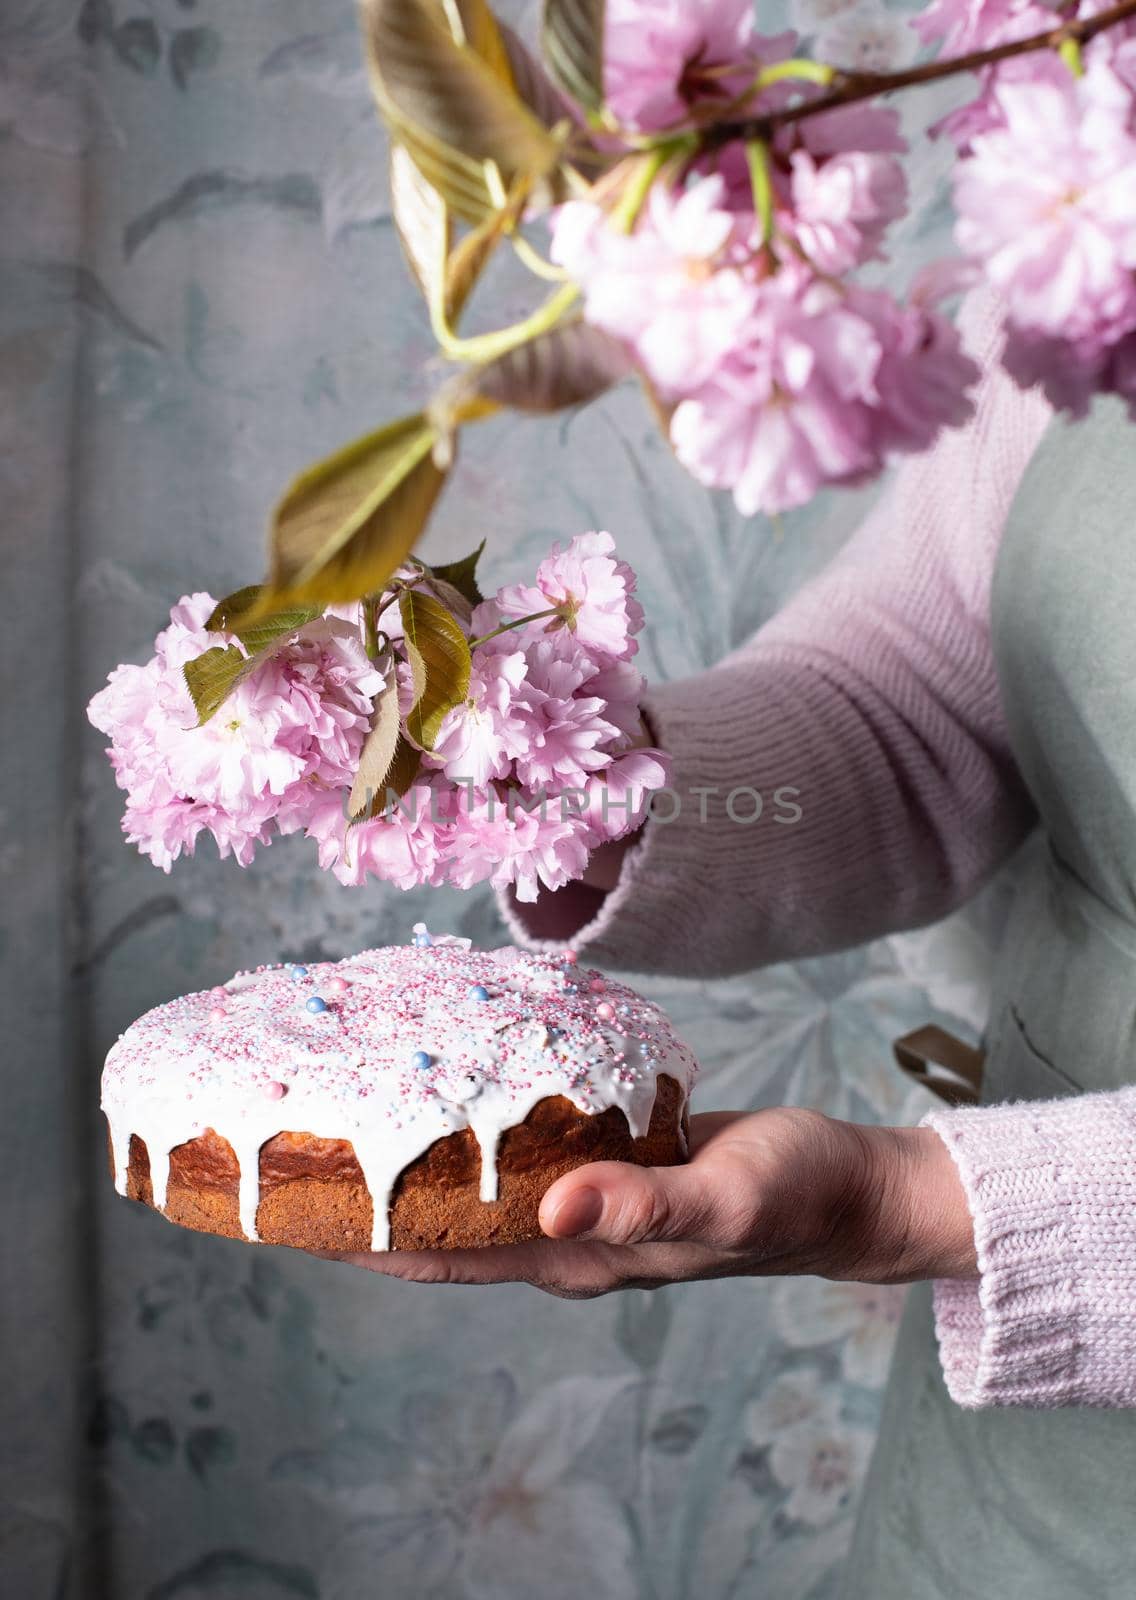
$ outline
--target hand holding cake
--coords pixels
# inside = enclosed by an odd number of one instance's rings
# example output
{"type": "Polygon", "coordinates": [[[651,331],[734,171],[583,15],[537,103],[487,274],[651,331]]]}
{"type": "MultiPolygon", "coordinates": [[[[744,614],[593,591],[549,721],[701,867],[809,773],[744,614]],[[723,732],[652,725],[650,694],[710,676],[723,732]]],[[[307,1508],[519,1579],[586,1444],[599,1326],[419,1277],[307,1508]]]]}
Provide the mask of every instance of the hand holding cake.
{"type": "Polygon", "coordinates": [[[952,1156],[931,1128],[880,1128],[837,1121],[811,1109],[782,1107],[753,1113],[699,1113],[690,1118],[690,1162],[654,1169],[605,1160],[560,1177],[543,1197],[539,1215],[546,1238],[485,1250],[434,1250],[341,1256],[356,1266],[417,1282],[456,1284],[526,1282],[561,1298],[589,1298],[622,1289],[728,1276],[806,1274],[860,1282],[899,1283],[931,1276],[965,1280],[977,1276],[972,1218],[952,1156]]]}

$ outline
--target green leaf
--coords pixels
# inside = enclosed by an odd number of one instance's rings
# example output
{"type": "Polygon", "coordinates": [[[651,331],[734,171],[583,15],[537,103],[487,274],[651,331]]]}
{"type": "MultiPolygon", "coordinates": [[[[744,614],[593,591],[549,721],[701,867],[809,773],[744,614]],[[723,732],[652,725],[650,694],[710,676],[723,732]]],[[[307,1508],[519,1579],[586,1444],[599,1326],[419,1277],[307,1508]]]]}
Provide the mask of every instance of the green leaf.
{"type": "Polygon", "coordinates": [[[545,0],[542,27],[542,44],[543,54],[553,77],[563,90],[587,111],[598,112],[604,104],[603,64],[603,43],[605,12],[605,0],[545,0]]]}
{"type": "Polygon", "coordinates": [[[463,42],[483,60],[500,82],[510,87],[514,87],[510,55],[505,42],[503,28],[486,0],[455,0],[454,9],[460,19],[463,42]]]}
{"type": "Polygon", "coordinates": [[[249,617],[261,594],[260,586],[249,586],[220,601],[205,624],[208,630],[228,633],[236,637],[245,648],[246,654],[235,645],[215,646],[184,665],[183,671],[201,726],[211,718],[237,686],[308,623],[322,615],[323,607],[295,607],[249,617]]]}
{"type": "Polygon", "coordinates": [[[406,794],[417,777],[421,765],[422,755],[421,751],[409,742],[404,732],[400,731],[390,769],[387,776],[386,789],[392,790],[400,797],[406,794]]]}
{"type": "Polygon", "coordinates": [[[508,58],[512,80],[518,94],[549,130],[566,120],[574,121],[578,113],[548,76],[543,67],[508,24],[500,23],[499,29],[508,58]]]}
{"type": "Polygon", "coordinates": [[[286,492],[273,516],[270,582],[257,603],[261,613],[311,602],[327,603],[349,601],[379,591],[396,568],[403,563],[421,534],[446,477],[434,460],[437,430],[423,414],[415,414],[360,439],[300,475],[286,492]]]}
{"type": "Polygon", "coordinates": [[[456,619],[439,600],[419,589],[406,589],[401,594],[399,600],[407,654],[413,674],[416,698],[407,720],[407,732],[422,749],[431,750],[446,713],[465,700],[469,690],[471,659],[468,641],[456,619]]]}
{"type": "Polygon", "coordinates": [[[484,598],[476,580],[476,570],[487,541],[483,538],[475,550],[455,562],[431,565],[430,570],[433,576],[450,584],[473,605],[479,604],[484,598]]]}
{"type": "Polygon", "coordinates": [[[219,601],[205,624],[207,631],[227,632],[238,638],[252,654],[260,652],[284,634],[290,636],[323,614],[323,606],[297,606],[261,614],[255,614],[264,588],[260,585],[250,585],[219,601]]]}
{"type": "Polygon", "coordinates": [[[454,326],[469,296],[505,232],[517,223],[528,187],[523,184],[500,210],[495,211],[454,246],[452,220],[447,205],[423,176],[406,150],[397,144],[392,146],[390,160],[390,192],[393,218],[407,261],[433,316],[440,313],[447,326],[454,326]]]}
{"type": "Polygon", "coordinates": [[[427,587],[457,619],[463,628],[468,628],[472,617],[472,606],[462,593],[444,579],[432,575],[425,580],[427,587]]]}
{"type": "Polygon", "coordinates": [[[231,631],[242,615],[252,609],[258,600],[262,591],[262,585],[255,584],[245,586],[225,597],[217,603],[207,620],[205,626],[208,631],[231,631]]]}
{"type": "Polygon", "coordinates": [[[436,0],[365,0],[364,21],[373,86],[379,107],[395,138],[404,145],[421,172],[455,214],[477,225],[495,210],[499,193],[491,186],[485,163],[494,163],[506,192],[521,178],[539,179],[550,173],[560,158],[560,144],[517,95],[510,78],[501,78],[499,64],[480,55],[469,43],[457,43],[436,0]]]}
{"type": "Polygon", "coordinates": [[[208,721],[252,668],[252,662],[235,646],[219,646],[211,648],[196,658],[185,663],[183,673],[198,716],[198,726],[208,721]]]}
{"type": "Polygon", "coordinates": [[[348,812],[352,822],[365,815],[374,816],[381,810],[385,787],[393,762],[401,733],[397,682],[392,668],[388,681],[375,699],[371,726],[360,753],[359,765],[349,795],[348,812]]]}
{"type": "Polygon", "coordinates": [[[437,192],[425,179],[403,145],[391,144],[389,173],[392,215],[399,240],[412,273],[428,305],[432,305],[444,298],[447,263],[452,242],[452,224],[448,208],[437,192]]]}
{"type": "Polygon", "coordinates": [[[446,266],[444,284],[444,302],[447,321],[453,324],[503,237],[512,231],[518,223],[529,193],[528,180],[521,180],[515,187],[501,207],[458,241],[449,256],[446,266]]]}
{"type": "Polygon", "coordinates": [[[459,374],[435,399],[439,418],[460,414],[473,398],[530,413],[549,413],[591,402],[632,371],[631,359],[617,340],[579,318],[571,318],[488,363],[459,374]]]}

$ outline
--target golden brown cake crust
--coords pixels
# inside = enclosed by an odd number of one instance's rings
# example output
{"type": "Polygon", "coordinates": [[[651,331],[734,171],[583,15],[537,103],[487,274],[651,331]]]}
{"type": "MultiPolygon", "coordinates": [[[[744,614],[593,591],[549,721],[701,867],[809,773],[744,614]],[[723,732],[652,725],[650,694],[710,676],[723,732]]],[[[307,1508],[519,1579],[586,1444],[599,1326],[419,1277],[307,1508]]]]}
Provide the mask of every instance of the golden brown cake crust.
{"type": "MultiPolygon", "coordinates": [[[[457,1248],[513,1243],[542,1236],[537,1213],[542,1195],[562,1174],[593,1161],[612,1160],[655,1166],[677,1165],[687,1159],[688,1113],[684,1089],[674,1077],[661,1074],[647,1135],[632,1139],[624,1111],[614,1106],[592,1115],[581,1112],[563,1095],[538,1101],[524,1121],[503,1131],[498,1153],[498,1200],[480,1200],[481,1155],[474,1132],[468,1127],[439,1139],[404,1169],[394,1188],[390,1211],[392,1249],[457,1248]]],[[[372,1201],[350,1141],[318,1138],[303,1132],[283,1132],[268,1140],[259,1150],[260,1197],[255,1223],[261,1241],[321,1252],[365,1252],[372,1246],[372,1201]]],[[[203,1134],[172,1149],[165,1217],[185,1227],[243,1239],[238,1210],[239,1166],[231,1145],[210,1128],[203,1134]]],[[[149,1156],[143,1140],[130,1136],[127,1196],[152,1206],[149,1156]]]]}

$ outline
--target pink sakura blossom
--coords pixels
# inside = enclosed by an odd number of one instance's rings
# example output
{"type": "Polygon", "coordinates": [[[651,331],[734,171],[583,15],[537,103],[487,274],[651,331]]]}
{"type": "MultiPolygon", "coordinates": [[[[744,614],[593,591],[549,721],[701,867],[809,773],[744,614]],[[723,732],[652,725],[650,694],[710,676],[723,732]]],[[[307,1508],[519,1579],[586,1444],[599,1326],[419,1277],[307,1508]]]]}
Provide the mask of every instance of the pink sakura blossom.
{"type": "Polygon", "coordinates": [[[996,93],[1004,124],[973,139],[970,156],[959,164],[955,180],[958,243],[1005,297],[1010,324],[1026,333],[1052,336],[1083,345],[1109,345],[1136,326],[1136,142],[1130,127],[1132,98],[1115,94],[1116,80],[1101,62],[1078,80],[1067,73],[1064,83],[1001,84],[996,93]]]}
{"type": "Polygon", "coordinates": [[[1055,409],[1063,410],[1080,419],[1087,415],[1097,393],[1115,394],[1127,400],[1131,414],[1136,421],[1136,330],[1107,347],[1094,340],[1077,342],[1009,328],[1002,360],[1010,373],[1022,387],[1040,386],[1055,409]]]}
{"type": "Polygon", "coordinates": [[[881,243],[888,227],[906,211],[907,187],[904,171],[893,155],[853,150],[819,162],[807,149],[799,149],[791,157],[791,213],[787,224],[810,262],[818,271],[839,276],[866,262],[882,258],[881,243]]]}
{"type": "Polygon", "coordinates": [[[863,102],[835,108],[806,119],[793,136],[788,130],[778,137],[787,142],[798,135],[804,147],[817,160],[856,151],[874,154],[903,155],[909,147],[902,133],[899,114],[892,108],[868,102],[863,102]]]}
{"type": "Polygon", "coordinates": [[[980,369],[963,350],[960,336],[951,321],[928,306],[917,301],[902,307],[885,291],[854,288],[848,292],[846,305],[872,327],[880,346],[880,361],[876,372],[873,420],[876,445],[885,459],[897,453],[915,453],[929,448],[944,427],[961,427],[973,412],[968,392],[980,377],[980,369]]]}
{"type": "Polygon", "coordinates": [[[348,782],[369,724],[372,698],[384,681],[363,652],[357,633],[347,623],[330,618],[310,625],[236,687],[219,712],[200,727],[184,675],[184,665],[210,648],[234,643],[232,636],[206,632],[204,624],[216,602],[208,594],[194,594],[172,608],[170,626],[157,637],[154,657],[143,667],[120,666],[87,709],[91,722],[111,738],[111,759],[120,785],[129,792],[123,824],[129,839],[167,871],[181,853],[191,853],[202,830],[212,834],[223,857],[231,852],[246,866],[258,845],[268,843],[273,833],[300,827],[316,785],[348,782]]]}
{"type": "MultiPolygon", "coordinates": [[[[468,697],[464,703],[447,714],[434,745],[433,756],[449,779],[470,782],[483,789],[490,779],[506,777],[512,761],[525,753],[529,719],[516,697],[526,677],[527,666],[525,654],[517,649],[496,651],[481,649],[474,652],[468,697]]],[[[499,639],[506,643],[517,635],[503,634],[499,639]]]]}
{"type": "Polygon", "coordinates": [[[389,882],[402,889],[443,882],[453,831],[451,824],[456,807],[455,790],[435,776],[414,783],[400,800],[392,799],[379,817],[348,825],[343,792],[322,794],[307,821],[306,836],[317,841],[320,867],[330,871],[344,886],[361,886],[373,877],[389,882]]]}
{"type": "Polygon", "coordinates": [[[586,695],[599,697],[603,704],[603,719],[615,729],[619,744],[635,739],[639,735],[641,719],[640,703],[645,686],[645,678],[630,661],[611,661],[603,665],[583,681],[580,692],[586,695]]]}
{"type": "Polygon", "coordinates": [[[836,296],[813,293],[814,306],[791,292],[787,271],[770,280],[749,336],[709,383],[677,407],[671,423],[671,439],[679,459],[703,484],[732,488],[738,509],[745,515],[780,511],[806,502],[824,482],[855,481],[875,465],[865,402],[871,397],[880,354],[878,341],[864,320],[844,310],[836,296]]]}
{"type": "MultiPolygon", "coordinates": [[[[536,585],[507,588],[475,608],[469,629],[473,645],[469,693],[446,717],[433,751],[423,751],[418,777],[401,800],[388,793],[384,814],[351,824],[347,800],[384,675],[362,648],[359,609],[337,607],[289,638],[236,687],[216,714],[199,727],[184,674],[185,665],[211,648],[237,643],[232,636],[205,631],[214,598],[200,593],[179,601],[145,666],[118,666],[89,706],[90,720],[109,736],[112,767],[127,796],[123,823],[128,839],[166,871],[206,831],[244,866],[277,835],[302,832],[316,845],[319,864],[348,886],[378,878],[399,886],[516,882],[522,898],[533,898],[539,883],[558,886],[582,871],[591,842],[632,823],[591,818],[586,786],[605,773],[620,794],[630,781],[620,763],[632,756],[646,778],[664,769],[626,747],[640,734],[638,703],[645,682],[631,661],[643,619],[632,568],[617,558],[610,533],[592,532],[555,547],[538,569],[536,585]],[[551,608],[555,614],[483,639],[502,625],[551,608]]],[[[415,693],[410,666],[395,653],[394,668],[401,714],[409,712],[415,693]]]]}
{"type": "Polygon", "coordinates": [[[877,472],[892,452],[926,446],[943,425],[953,425],[970,414],[964,387],[978,375],[946,321],[923,309],[905,311],[881,291],[842,291],[785,268],[764,286],[763,304],[747,342],[707,385],[676,408],[670,432],[677,455],[697,479],[713,487],[731,487],[742,514],[774,513],[804,504],[825,484],[855,484],[877,472]],[[905,405],[914,398],[913,415],[905,416],[905,405]]]}
{"type": "Polygon", "coordinates": [[[1053,26],[1053,14],[1030,0],[932,0],[931,4],[912,18],[911,24],[923,45],[940,44],[942,56],[955,56],[987,48],[1012,38],[1025,37],[1053,26]]]}
{"type": "Polygon", "coordinates": [[[606,747],[619,738],[621,730],[605,718],[605,702],[601,697],[580,692],[591,675],[591,663],[576,652],[568,653],[554,637],[536,640],[527,649],[527,672],[522,693],[526,719],[525,741],[516,758],[516,774],[525,788],[536,793],[548,786],[573,786],[582,783],[588,774],[610,764],[606,747]]]}
{"type": "Polygon", "coordinates": [[[746,255],[755,219],[727,208],[726,180],[716,174],[693,182],[685,191],[656,183],[633,233],[618,232],[601,208],[586,202],[571,202],[558,209],[553,220],[551,257],[582,285],[587,319],[627,344],[660,390],[669,397],[709,378],[740,338],[753,309],[756,289],[749,277],[730,262],[733,256],[746,255]]]}
{"type": "Polygon", "coordinates": [[[1136,333],[1128,335],[1115,346],[1111,353],[1107,376],[1102,386],[1108,392],[1115,393],[1127,402],[1131,419],[1136,422],[1136,333]]]}
{"type": "Polygon", "coordinates": [[[597,531],[575,536],[563,549],[558,542],[538,568],[535,585],[515,585],[502,588],[496,596],[496,611],[507,620],[556,608],[556,615],[533,625],[548,634],[569,634],[571,647],[595,664],[628,658],[639,649],[636,637],[644,622],[642,607],[634,595],[637,579],[628,564],[614,557],[615,544],[610,532],[597,531]]]}
{"type": "Polygon", "coordinates": [[[896,71],[909,64],[917,54],[918,45],[904,19],[880,6],[856,5],[832,19],[815,40],[815,54],[828,64],[852,72],[885,72],[896,71]]]}
{"type": "Polygon", "coordinates": [[[589,852],[589,828],[587,822],[557,796],[533,803],[532,797],[513,791],[513,803],[495,795],[473,799],[463,798],[460,821],[453,834],[447,881],[463,889],[488,880],[495,888],[514,884],[519,901],[535,901],[541,884],[553,890],[582,875],[589,852]]]}
{"type": "Polygon", "coordinates": [[[757,35],[752,0],[608,0],[605,17],[604,57],[605,99],[610,112],[626,127],[645,132],[688,123],[692,107],[724,103],[744,93],[761,67],[791,55],[797,39],[791,32],[770,39],[757,35]]]}
{"type": "Polygon", "coordinates": [[[601,774],[589,778],[585,785],[582,812],[589,826],[588,840],[591,847],[621,837],[637,826],[645,816],[652,794],[666,787],[671,777],[671,759],[660,750],[641,746],[619,755],[601,774]]]}

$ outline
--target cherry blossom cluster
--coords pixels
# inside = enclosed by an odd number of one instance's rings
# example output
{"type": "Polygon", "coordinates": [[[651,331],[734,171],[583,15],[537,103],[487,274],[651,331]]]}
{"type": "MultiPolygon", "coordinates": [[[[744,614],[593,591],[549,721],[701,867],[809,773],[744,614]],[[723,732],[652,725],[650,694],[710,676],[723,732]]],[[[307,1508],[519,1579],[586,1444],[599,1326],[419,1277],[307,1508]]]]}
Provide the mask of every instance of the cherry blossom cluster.
{"type": "MultiPolygon", "coordinates": [[[[897,454],[927,450],[941,430],[967,420],[977,371],[935,299],[984,278],[1005,297],[1008,366],[1023,384],[1042,382],[1056,404],[1081,414],[1095,391],[1115,389],[1136,404],[1136,43],[1130,23],[1101,32],[1080,54],[1037,49],[983,70],[977,99],[940,125],[961,146],[955,188],[961,261],[924,274],[906,302],[861,280],[860,269],[883,258],[887,232],[907,210],[898,114],[867,98],[778,123],[777,112],[825,93],[796,55],[796,35],[761,36],[749,0],[607,0],[605,45],[606,110],[637,150],[625,159],[623,184],[605,179],[589,198],[561,205],[552,216],[552,257],[580,286],[587,319],[624,343],[662,404],[676,455],[701,483],[731,489],[742,514],[779,512],[805,503],[824,485],[863,483],[897,454]]],[[[936,0],[915,22],[923,41],[956,54],[1053,32],[1056,13],[1036,0],[936,0]]]]}
{"type": "MultiPolygon", "coordinates": [[[[1024,386],[1040,382],[1054,406],[1081,417],[1097,391],[1122,394],[1136,417],[1136,23],[1124,22],[1102,31],[1069,61],[1052,52],[1030,52],[985,70],[978,95],[939,126],[960,149],[954,182],[957,243],[975,269],[1001,293],[1007,313],[1006,366],[1024,386]]],[[[981,49],[1036,35],[1053,26],[1053,12],[1032,0],[986,0],[978,5],[957,0],[936,0],[915,24],[926,42],[938,41],[950,53],[981,49]]],[[[1063,18],[1090,17],[1102,9],[1094,0],[1061,10],[1063,18]]]]}
{"type": "Polygon", "coordinates": [[[217,602],[201,592],[181,599],[146,665],[119,665],[88,707],[89,719],[110,738],[109,757],[127,799],[122,826],[128,839],[165,871],[206,832],[243,866],[277,835],[300,833],[316,842],[321,866],[352,886],[376,877],[399,886],[513,884],[521,900],[580,876],[592,848],[633,828],[668,775],[665,756],[639,744],[643,677],[634,663],[643,616],[631,568],[615,556],[611,535],[593,531],[553,547],[532,584],[506,587],[474,608],[468,624],[472,665],[467,697],[447,712],[432,750],[423,751],[415,780],[402,795],[388,789],[373,798],[371,815],[352,821],[348,800],[379,694],[392,685],[405,718],[416,696],[397,604],[380,611],[377,625],[386,647],[375,657],[365,649],[361,606],[340,607],[299,629],[242,679],[215,715],[199,726],[183,666],[210,648],[239,641],[204,627],[217,602]]]}
{"type": "MultiPolygon", "coordinates": [[[[805,503],[825,484],[856,484],[874,476],[894,453],[928,448],[943,426],[959,424],[969,415],[968,387],[977,376],[949,322],[927,304],[900,305],[888,292],[848,284],[846,274],[880,257],[884,233],[906,210],[905,147],[895,112],[873,104],[840,108],[784,129],[759,152],[768,185],[764,203],[753,178],[753,153],[738,139],[660,176],[630,228],[601,203],[573,202],[558,209],[553,221],[552,258],[581,283],[587,319],[626,342],[670,414],[670,436],[678,457],[701,483],[731,489],[742,513],[777,512],[805,503]]],[[[738,99],[762,72],[794,57],[796,35],[760,36],[749,0],[677,5],[664,0],[611,0],[608,6],[607,73],[609,107],[625,126],[657,132],[689,121],[692,110],[738,99]]],[[[771,112],[800,88],[787,80],[760,94],[760,109],[771,112]]]]}

